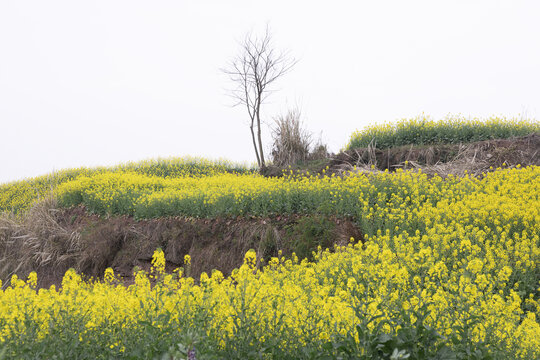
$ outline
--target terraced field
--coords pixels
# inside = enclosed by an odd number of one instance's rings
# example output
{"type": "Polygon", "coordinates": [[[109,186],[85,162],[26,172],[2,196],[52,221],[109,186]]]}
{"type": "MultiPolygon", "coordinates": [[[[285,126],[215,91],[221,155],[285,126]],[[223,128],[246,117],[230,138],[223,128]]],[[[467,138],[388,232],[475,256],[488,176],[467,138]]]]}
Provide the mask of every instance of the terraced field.
{"type": "MultiPolygon", "coordinates": [[[[139,221],[146,219],[181,218],[185,221],[226,221],[232,225],[241,219],[311,216],[352,221],[363,235],[329,249],[315,248],[310,258],[262,253],[257,248],[240,255],[244,263],[229,274],[216,269],[192,279],[192,260],[188,252],[173,272],[162,249],[155,249],[150,269],[134,269],[134,277],[129,283],[109,267],[100,279],[91,279],[70,269],[58,286],[39,288],[36,271],[4,278],[0,293],[0,358],[117,359],[540,359],[540,166],[506,166],[480,176],[438,176],[410,170],[308,174],[288,172],[282,177],[265,177],[245,167],[204,163],[198,167],[175,159],[175,165],[156,162],[106,169],[73,171],[27,181],[2,185],[0,192],[1,207],[5,212],[0,227],[0,251],[26,238],[9,232],[46,193],[62,208],[82,209],[104,220],[122,217],[139,221]]],[[[37,249],[34,256],[44,256],[37,249]]]]}
{"type": "Polygon", "coordinates": [[[202,356],[213,354],[236,358],[257,357],[260,350],[272,357],[307,358],[353,354],[376,358],[404,352],[415,358],[464,357],[471,352],[480,359],[491,354],[536,358],[540,353],[539,299],[540,167],[500,169],[480,179],[469,177],[444,179],[406,171],[341,177],[283,178],[263,178],[257,175],[225,174],[167,179],[127,173],[120,175],[100,174],[68,182],[58,188],[58,196],[66,206],[80,202],[102,214],[167,215],[178,214],[196,216],[306,212],[355,216],[366,236],[332,252],[320,250],[311,262],[276,257],[259,269],[255,252],[247,252],[244,265],[225,278],[218,270],[195,281],[185,276],[191,263],[187,257],[183,268],[172,274],[164,274],[164,254],[157,250],[152,273],[138,273],[134,284],[128,287],[119,284],[110,269],[102,282],[84,282],[75,272],[67,272],[60,288],[35,290],[35,273],[25,281],[15,278],[0,294],[1,342],[10,356],[20,357],[37,351],[51,355],[58,351],[86,358],[106,357],[147,358],[165,353],[194,349],[202,356]]]}

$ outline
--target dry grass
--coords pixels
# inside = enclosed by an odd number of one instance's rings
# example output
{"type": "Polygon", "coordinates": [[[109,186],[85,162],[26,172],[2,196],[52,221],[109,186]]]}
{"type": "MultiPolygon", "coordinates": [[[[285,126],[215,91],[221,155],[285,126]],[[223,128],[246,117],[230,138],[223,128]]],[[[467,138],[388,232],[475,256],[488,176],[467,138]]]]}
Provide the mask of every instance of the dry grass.
{"type": "Polygon", "coordinates": [[[445,177],[450,175],[459,176],[463,176],[467,174],[475,176],[479,176],[498,167],[505,167],[534,165],[538,165],[539,148],[538,147],[538,136],[534,134],[523,138],[520,142],[513,143],[507,140],[497,141],[507,145],[499,147],[495,145],[498,142],[492,140],[474,144],[461,144],[457,146],[457,152],[450,160],[445,162],[429,160],[424,164],[420,164],[414,161],[410,161],[406,164],[399,164],[403,167],[409,167],[415,169],[420,169],[425,173],[432,175],[438,174],[440,176],[445,177]]]}
{"type": "Polygon", "coordinates": [[[312,137],[302,126],[300,118],[301,114],[298,109],[289,110],[287,114],[278,116],[275,120],[276,125],[272,132],[273,141],[272,157],[274,165],[281,166],[285,166],[294,164],[308,160],[312,137]]]}
{"type": "Polygon", "coordinates": [[[383,172],[378,167],[375,143],[371,142],[366,148],[359,148],[338,154],[339,158],[332,159],[333,163],[331,168],[331,172],[341,175],[350,172],[375,173],[383,172]]]}
{"type": "Polygon", "coordinates": [[[428,174],[429,175],[438,175],[444,177],[451,175],[458,176],[463,176],[467,174],[478,176],[491,170],[491,166],[488,161],[479,156],[478,150],[470,146],[460,146],[458,153],[453,159],[447,162],[436,162],[432,165],[420,164],[414,161],[410,161],[406,164],[402,163],[400,167],[416,169],[428,174]]]}
{"type": "Polygon", "coordinates": [[[365,172],[374,172],[386,170],[393,171],[397,169],[415,169],[431,175],[437,174],[443,177],[450,175],[461,176],[466,174],[477,176],[501,167],[540,165],[540,134],[531,134],[520,138],[490,140],[466,144],[431,146],[404,146],[397,148],[382,150],[376,149],[375,144],[371,143],[367,147],[350,150],[336,155],[330,163],[331,171],[341,173],[353,170],[365,172]]]}
{"type": "Polygon", "coordinates": [[[297,109],[289,110],[287,114],[278,116],[275,120],[275,127],[272,133],[273,142],[272,155],[273,165],[281,167],[303,163],[310,160],[316,160],[328,157],[328,150],[326,145],[322,143],[321,139],[315,140],[312,134],[305,129],[301,120],[301,112],[297,109]]]}
{"type": "Polygon", "coordinates": [[[62,268],[66,269],[74,264],[81,251],[80,233],[68,229],[60,224],[57,217],[56,202],[53,198],[47,198],[33,206],[24,216],[16,218],[9,214],[3,214],[0,218],[0,278],[9,280],[13,274],[26,275],[33,270],[46,267],[62,268]]]}
{"type": "MultiPolygon", "coordinates": [[[[4,287],[9,285],[13,273],[24,279],[32,270],[38,273],[38,287],[47,287],[53,284],[59,286],[66,271],[71,267],[88,277],[101,277],[106,268],[110,267],[128,283],[132,281],[134,267],[150,270],[152,254],[159,246],[167,255],[167,271],[183,266],[184,255],[189,254],[192,259],[190,274],[197,279],[202,272],[210,273],[215,268],[227,274],[242,263],[244,254],[252,248],[256,251],[259,259],[268,259],[282,250],[284,255],[290,255],[295,249],[291,231],[302,225],[302,216],[279,216],[275,218],[230,218],[200,219],[179,217],[163,218],[137,221],[129,217],[101,217],[86,213],[85,208],[58,209],[55,200],[49,198],[38,203],[27,212],[17,217],[7,214],[0,215],[0,277],[4,287]]],[[[336,223],[334,236],[337,243],[346,242],[351,236],[360,238],[359,231],[350,220],[330,219],[331,223],[336,223]]]]}

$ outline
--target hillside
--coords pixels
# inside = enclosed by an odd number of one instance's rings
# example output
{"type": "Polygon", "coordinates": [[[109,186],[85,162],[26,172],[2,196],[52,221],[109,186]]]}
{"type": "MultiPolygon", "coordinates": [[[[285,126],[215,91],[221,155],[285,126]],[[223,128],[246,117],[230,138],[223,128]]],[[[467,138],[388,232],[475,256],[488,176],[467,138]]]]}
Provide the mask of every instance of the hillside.
{"type": "MultiPolygon", "coordinates": [[[[341,190],[343,179],[362,188],[375,186],[375,190],[358,192],[368,196],[370,207],[376,204],[382,189],[404,175],[392,176],[383,172],[419,171],[427,176],[409,175],[428,183],[431,176],[481,176],[497,170],[540,165],[540,134],[534,133],[526,136],[469,143],[425,146],[404,146],[388,149],[358,148],[344,151],[327,159],[285,168],[268,169],[261,177],[248,168],[222,160],[216,162],[198,158],[170,159],[126,164],[110,168],[80,169],[62,171],[48,176],[1,185],[3,208],[14,209],[13,214],[7,213],[0,219],[0,237],[5,255],[0,261],[0,278],[7,284],[11,274],[16,273],[23,277],[33,270],[39,271],[39,286],[59,285],[66,269],[73,268],[89,277],[100,277],[108,266],[129,280],[134,267],[149,269],[152,252],[159,247],[166,249],[167,269],[182,266],[184,256],[188,254],[192,257],[191,275],[198,279],[201,273],[219,269],[227,274],[240,265],[246,250],[256,249],[265,261],[281,252],[288,257],[294,252],[302,258],[307,257],[319,246],[326,248],[346,244],[351,237],[357,241],[374,233],[374,227],[365,221],[366,209],[357,208],[353,200],[342,197],[358,195],[341,190]],[[212,199],[200,196],[204,193],[212,194],[212,199]],[[51,192],[52,184],[56,184],[54,197],[51,192]],[[174,203],[174,198],[183,198],[182,202],[174,203]],[[38,205],[32,205],[34,198],[39,200],[38,205]]],[[[381,208],[389,205],[380,203],[381,208]]]]}
{"type": "Polygon", "coordinates": [[[197,160],[150,161],[111,168],[67,170],[54,175],[1,185],[0,257],[0,343],[8,354],[22,359],[24,353],[58,354],[58,349],[87,359],[106,355],[115,358],[182,358],[189,349],[196,349],[201,358],[257,358],[260,352],[273,359],[354,358],[359,352],[379,359],[398,354],[427,359],[453,358],[538,358],[540,354],[540,288],[540,220],[540,191],[539,134],[525,136],[458,144],[412,145],[383,149],[373,147],[349,149],[327,159],[258,173],[247,167],[197,160]],[[139,343],[154,345],[143,349],[139,343]]]}

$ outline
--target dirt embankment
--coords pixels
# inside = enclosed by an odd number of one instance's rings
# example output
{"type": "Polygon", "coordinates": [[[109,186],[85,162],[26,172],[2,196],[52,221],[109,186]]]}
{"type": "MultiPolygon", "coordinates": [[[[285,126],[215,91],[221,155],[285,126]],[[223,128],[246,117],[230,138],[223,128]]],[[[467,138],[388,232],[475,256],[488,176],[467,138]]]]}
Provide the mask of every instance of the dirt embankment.
{"type": "Polygon", "coordinates": [[[5,286],[13,273],[24,279],[32,269],[38,272],[38,287],[47,287],[53,284],[59,285],[66,269],[73,268],[87,277],[101,277],[106,267],[111,267],[129,283],[132,279],[134,267],[150,270],[152,255],[156,248],[161,247],[165,254],[167,272],[184,265],[184,256],[189,254],[192,260],[190,275],[197,278],[203,271],[209,273],[216,268],[227,274],[242,263],[243,255],[250,249],[256,250],[260,258],[267,259],[278,254],[279,249],[287,256],[295,251],[300,258],[307,257],[320,245],[324,248],[347,243],[351,237],[361,240],[363,235],[353,221],[345,219],[329,218],[318,216],[281,216],[270,218],[206,219],[184,218],[164,218],[138,221],[128,217],[101,217],[87,214],[84,208],[58,209],[52,200],[38,205],[30,211],[22,221],[5,218],[0,218],[0,276],[5,286]]]}
{"type": "Polygon", "coordinates": [[[467,173],[477,175],[501,167],[540,165],[540,133],[534,133],[526,136],[507,139],[496,139],[464,144],[449,144],[426,146],[404,146],[382,150],[370,147],[354,149],[339,153],[332,158],[329,164],[330,170],[334,172],[347,171],[355,167],[363,169],[386,170],[393,171],[404,167],[421,169],[426,173],[430,174],[437,173],[443,176],[450,174],[461,175],[467,173]]]}
{"type": "Polygon", "coordinates": [[[442,176],[446,176],[450,174],[459,176],[466,173],[476,175],[492,171],[500,167],[512,167],[518,165],[524,166],[535,165],[540,166],[540,133],[534,133],[526,136],[504,139],[498,139],[460,144],[446,144],[415,146],[409,145],[386,149],[379,149],[375,147],[357,148],[330,155],[328,158],[311,161],[289,167],[282,167],[271,165],[260,171],[262,175],[280,177],[292,170],[296,173],[322,174],[323,170],[327,174],[340,174],[350,171],[366,171],[373,172],[389,170],[394,171],[401,168],[420,169],[425,173],[432,175],[436,173],[442,176]]]}

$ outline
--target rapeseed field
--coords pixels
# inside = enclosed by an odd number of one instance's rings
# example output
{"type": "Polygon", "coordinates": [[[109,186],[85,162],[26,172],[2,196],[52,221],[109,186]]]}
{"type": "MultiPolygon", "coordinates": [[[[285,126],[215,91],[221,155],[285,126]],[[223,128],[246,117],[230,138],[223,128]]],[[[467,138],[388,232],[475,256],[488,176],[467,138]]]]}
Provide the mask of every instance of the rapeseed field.
{"type": "Polygon", "coordinates": [[[516,118],[509,119],[495,116],[486,119],[476,118],[468,118],[458,115],[450,115],[440,120],[435,120],[429,116],[423,114],[415,118],[386,123],[371,125],[363,129],[353,132],[348,143],[345,148],[349,150],[351,149],[371,146],[382,149],[406,145],[456,144],[495,139],[503,139],[517,136],[521,136],[540,131],[540,123],[535,120],[516,118]]]}
{"type": "Polygon", "coordinates": [[[21,213],[30,208],[35,201],[52,196],[59,185],[73,180],[81,176],[92,176],[103,174],[131,172],[137,174],[167,178],[172,178],[180,176],[196,177],[221,173],[250,173],[254,171],[253,167],[244,164],[234,163],[224,159],[218,160],[210,160],[198,157],[183,157],[179,158],[154,159],[135,162],[131,162],[111,167],[79,168],[62,170],[46,175],[8,183],[0,184],[0,212],[21,213]]]}
{"type": "Polygon", "coordinates": [[[420,172],[405,171],[364,174],[352,173],[342,176],[289,176],[268,179],[253,173],[214,173],[208,175],[164,177],[127,170],[80,175],[55,187],[54,194],[63,206],[84,205],[91,212],[106,215],[126,214],[141,218],[177,215],[199,217],[317,213],[354,218],[365,235],[365,239],[350,239],[350,245],[316,251],[313,261],[295,258],[274,257],[261,266],[255,250],[245,254],[244,264],[227,277],[218,270],[195,279],[189,278],[190,256],[185,257],[183,267],[166,274],[163,251],[156,249],[149,274],[139,270],[132,285],[127,286],[108,268],[102,281],[85,280],[73,271],[67,272],[60,288],[36,289],[36,274],[32,272],[26,280],[15,277],[0,292],[0,355],[5,358],[114,359],[357,359],[540,359],[540,167],[498,169],[481,177],[430,177],[420,172]]]}

